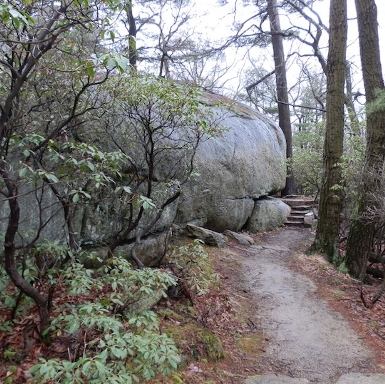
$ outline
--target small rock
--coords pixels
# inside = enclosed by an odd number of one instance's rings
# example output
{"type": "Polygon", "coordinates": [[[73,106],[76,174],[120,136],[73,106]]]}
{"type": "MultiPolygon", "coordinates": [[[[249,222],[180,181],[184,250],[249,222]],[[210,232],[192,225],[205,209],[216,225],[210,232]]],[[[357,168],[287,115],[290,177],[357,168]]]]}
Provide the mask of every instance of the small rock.
{"type": "Polygon", "coordinates": [[[304,215],[304,224],[310,227],[311,227],[314,219],[314,214],[313,212],[309,212],[304,215]]]}
{"type": "Polygon", "coordinates": [[[252,250],[258,251],[263,250],[263,246],[259,245],[253,245],[251,246],[252,250]]]}
{"type": "Polygon", "coordinates": [[[192,224],[187,224],[186,229],[186,235],[197,238],[203,241],[206,245],[216,246],[220,248],[226,248],[226,243],[227,237],[217,232],[204,228],[196,226],[192,224]]]}
{"type": "Polygon", "coordinates": [[[124,311],[124,314],[127,314],[135,312],[140,312],[149,310],[158,303],[163,296],[164,292],[162,289],[158,289],[160,290],[155,291],[150,294],[146,294],[142,296],[138,294],[137,300],[127,306],[124,311]]]}
{"type": "Polygon", "coordinates": [[[270,231],[278,228],[284,225],[289,215],[291,210],[290,206],[286,204],[279,199],[271,197],[264,197],[256,200],[252,214],[248,220],[245,228],[252,233],[270,231]]]}
{"type": "Polygon", "coordinates": [[[247,246],[252,245],[254,244],[254,240],[249,236],[228,230],[227,230],[225,231],[224,232],[224,236],[225,235],[232,238],[238,242],[239,244],[247,246]]]}

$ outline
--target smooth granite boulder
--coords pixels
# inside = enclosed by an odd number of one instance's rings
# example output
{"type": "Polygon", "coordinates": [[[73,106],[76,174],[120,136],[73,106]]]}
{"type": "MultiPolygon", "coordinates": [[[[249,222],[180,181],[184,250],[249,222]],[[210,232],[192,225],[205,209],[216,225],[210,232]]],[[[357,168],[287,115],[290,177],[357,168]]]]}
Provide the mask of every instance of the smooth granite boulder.
{"type": "Polygon", "coordinates": [[[222,135],[208,139],[199,146],[195,159],[197,177],[183,188],[176,219],[177,224],[190,222],[220,232],[227,229],[237,231],[243,228],[253,212],[255,201],[264,196],[272,194],[284,188],[286,176],[286,142],[282,131],[276,124],[256,111],[242,104],[231,102],[217,96],[225,105],[221,108],[216,107],[216,113],[223,116],[221,127],[225,129],[222,135]]]}

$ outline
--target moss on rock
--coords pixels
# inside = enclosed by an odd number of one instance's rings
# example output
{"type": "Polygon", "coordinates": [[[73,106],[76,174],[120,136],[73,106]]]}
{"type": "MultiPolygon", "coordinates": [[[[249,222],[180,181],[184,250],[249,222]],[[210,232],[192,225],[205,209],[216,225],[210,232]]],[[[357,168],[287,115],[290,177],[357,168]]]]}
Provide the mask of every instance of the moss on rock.
{"type": "Polygon", "coordinates": [[[219,337],[209,330],[204,330],[199,332],[198,336],[202,343],[207,354],[208,360],[215,362],[223,359],[225,356],[224,350],[221,339],[219,337]]]}

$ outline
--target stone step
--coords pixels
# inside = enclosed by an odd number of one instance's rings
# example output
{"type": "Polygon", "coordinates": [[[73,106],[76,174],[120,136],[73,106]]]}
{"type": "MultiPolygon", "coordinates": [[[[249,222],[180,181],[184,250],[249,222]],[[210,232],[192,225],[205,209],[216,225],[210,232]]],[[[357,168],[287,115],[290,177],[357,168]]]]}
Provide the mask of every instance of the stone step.
{"type": "Polygon", "coordinates": [[[301,222],[289,220],[288,219],[285,223],[285,226],[296,227],[309,228],[312,226],[304,222],[303,221],[301,222]]]}
{"type": "Polygon", "coordinates": [[[288,205],[294,208],[301,207],[307,207],[308,210],[310,208],[308,207],[312,207],[316,204],[315,203],[314,199],[310,198],[306,198],[298,196],[287,196],[280,199],[288,205]]]}
{"type": "Polygon", "coordinates": [[[300,222],[288,220],[285,222],[285,226],[296,227],[307,227],[307,226],[304,222],[300,222]]]}
{"type": "Polygon", "coordinates": [[[287,196],[280,199],[292,208],[285,224],[285,225],[289,226],[302,227],[309,227],[312,225],[306,224],[305,225],[304,218],[306,214],[312,212],[312,208],[317,205],[313,199],[300,196],[287,196]]]}
{"type": "Polygon", "coordinates": [[[287,221],[303,223],[304,221],[304,216],[295,216],[291,214],[287,217],[287,221]]]}
{"type": "Polygon", "coordinates": [[[300,205],[298,206],[291,207],[292,211],[305,212],[303,211],[307,212],[312,210],[313,206],[304,205],[300,205]]]}
{"type": "Polygon", "coordinates": [[[291,215],[295,216],[299,216],[303,217],[304,216],[308,213],[313,212],[310,210],[298,210],[292,209],[290,213],[291,215]]]}

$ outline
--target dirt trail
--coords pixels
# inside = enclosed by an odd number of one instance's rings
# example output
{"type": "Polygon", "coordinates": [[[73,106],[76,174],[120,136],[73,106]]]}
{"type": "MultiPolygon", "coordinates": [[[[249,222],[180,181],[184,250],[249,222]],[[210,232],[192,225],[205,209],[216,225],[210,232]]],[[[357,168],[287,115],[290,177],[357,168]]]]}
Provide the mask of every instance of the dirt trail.
{"type": "Polygon", "coordinates": [[[355,333],[343,316],[329,307],[326,301],[317,295],[315,285],[311,279],[289,267],[293,254],[306,248],[305,244],[311,237],[308,229],[284,229],[276,232],[267,233],[261,238],[261,242],[247,249],[242,265],[245,288],[254,295],[257,308],[257,325],[268,340],[266,352],[263,357],[266,372],[276,372],[295,378],[304,378],[313,383],[334,383],[345,372],[375,372],[374,355],[361,337],[355,333]]]}

